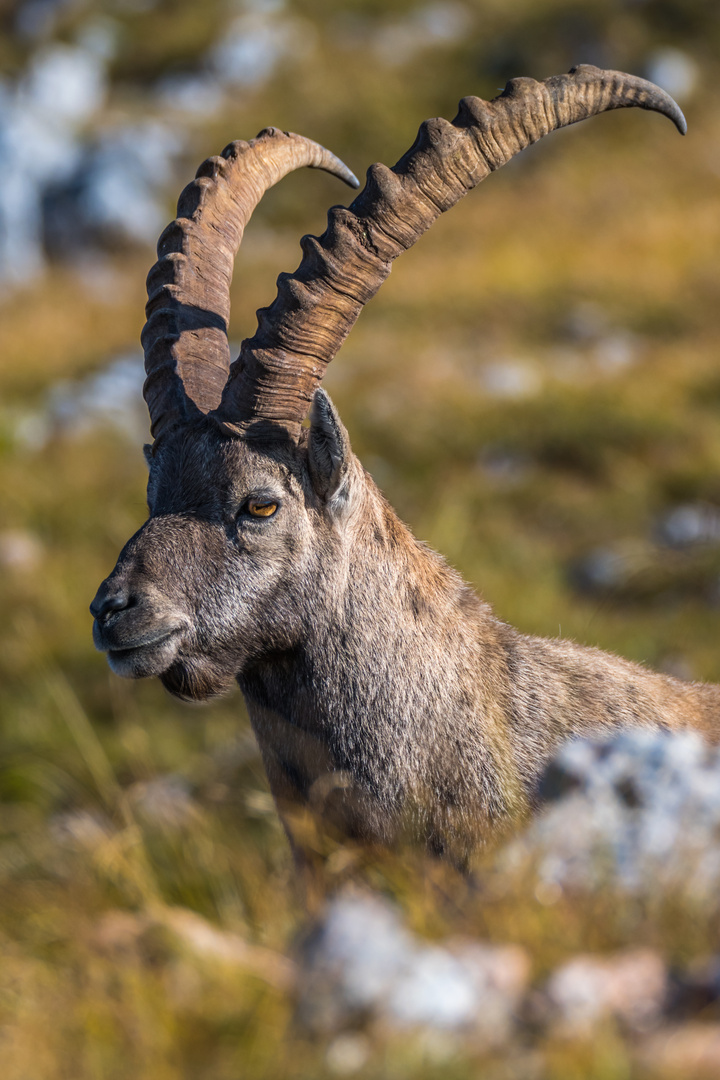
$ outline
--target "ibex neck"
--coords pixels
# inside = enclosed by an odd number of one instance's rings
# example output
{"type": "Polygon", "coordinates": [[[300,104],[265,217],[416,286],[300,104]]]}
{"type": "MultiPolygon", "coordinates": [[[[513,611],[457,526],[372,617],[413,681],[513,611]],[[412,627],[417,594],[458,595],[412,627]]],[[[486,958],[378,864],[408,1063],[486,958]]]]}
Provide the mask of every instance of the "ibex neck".
{"type": "MultiPolygon", "coordinates": [[[[346,777],[351,795],[343,795],[345,808],[363,802],[362,829],[383,840],[410,804],[413,814],[449,813],[449,801],[488,819],[506,813],[513,802],[513,753],[509,746],[502,701],[488,702],[482,672],[496,688],[504,685],[497,673],[504,660],[499,639],[500,628],[489,609],[437,555],[416,541],[372,486],[368,486],[368,504],[355,529],[338,538],[331,568],[318,569],[313,605],[302,640],[295,649],[244,672],[240,680],[276,797],[313,802],[313,793],[330,777],[346,777]]],[[[446,829],[430,822],[420,829],[430,837],[446,829]]],[[[344,819],[343,832],[354,832],[344,819]]]]}
{"type": "Polygon", "coordinates": [[[264,704],[295,716],[295,720],[309,726],[369,711],[404,712],[412,683],[423,683],[419,698],[425,701],[434,682],[447,694],[450,669],[462,662],[458,654],[468,650],[477,658],[479,624],[486,620],[494,622],[489,609],[439,555],[416,540],[369,480],[364,505],[346,529],[329,539],[331,551],[324,550],[307,582],[301,638],[293,649],[268,657],[239,679],[243,689],[251,699],[262,683],[264,704]]]}

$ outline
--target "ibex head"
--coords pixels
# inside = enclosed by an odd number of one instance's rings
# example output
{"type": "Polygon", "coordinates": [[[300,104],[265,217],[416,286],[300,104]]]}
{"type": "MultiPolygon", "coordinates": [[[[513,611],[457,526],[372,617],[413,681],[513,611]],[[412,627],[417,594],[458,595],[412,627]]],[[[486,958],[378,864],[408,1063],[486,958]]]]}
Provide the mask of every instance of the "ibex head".
{"type": "Polygon", "coordinates": [[[345,433],[326,394],[318,390],[313,406],[311,430],[295,440],[279,433],[268,440],[228,433],[214,416],[198,417],[163,433],[150,457],[148,493],[149,519],[125,547],[111,576],[102,584],[93,603],[95,644],[106,652],[115,673],[132,677],[159,675],[168,689],[183,697],[202,699],[225,690],[248,662],[293,649],[314,609],[313,586],[329,558],[334,534],[349,511],[351,479],[357,466],[351,455],[345,433]]]}
{"type": "Polygon", "coordinates": [[[583,66],[544,82],[517,78],[490,104],[473,97],[464,99],[453,123],[438,118],[424,122],[413,146],[392,169],[378,164],[370,167],[366,187],[349,208],[333,207],[324,236],[302,238],[303,258],[295,274],[279,276],[276,301],[258,313],[259,328],[231,365],[227,336],[231,271],[247,220],[266,188],[300,165],[321,168],[358,187],[356,178],[337,158],[307,139],[268,128],[250,143],[237,142],[201,166],[195,180],[180,196],[177,219],[163,232],[148,283],[147,323],[143,332],[147,377],[144,390],[156,442],[149,450],[148,521],[128,543],[92,603],[95,642],[118,674],[133,677],[158,675],[171,692],[198,700],[219,692],[256,661],[287,656],[310,631],[319,606],[326,605],[348,564],[343,553],[362,530],[382,528],[382,500],[350,451],[347,435],[330,401],[318,385],[364,305],[389,274],[393,260],[414,243],[433,222],[492,171],[550,131],[607,110],[635,105],[667,114],[684,131],[682,114],[669,96],[643,79],[583,66]],[[310,410],[310,429],[301,427],[310,410]]]}

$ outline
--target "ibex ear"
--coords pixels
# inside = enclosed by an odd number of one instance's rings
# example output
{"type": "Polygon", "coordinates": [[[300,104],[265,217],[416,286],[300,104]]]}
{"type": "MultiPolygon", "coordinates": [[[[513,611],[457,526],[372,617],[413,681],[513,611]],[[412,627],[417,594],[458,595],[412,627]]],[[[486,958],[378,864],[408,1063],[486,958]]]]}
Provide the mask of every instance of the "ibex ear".
{"type": "Polygon", "coordinates": [[[351,452],[348,435],[329,397],[323,389],[317,389],[314,394],[310,414],[310,431],[308,445],[308,462],[311,479],[316,493],[326,502],[341,500],[347,495],[347,490],[351,452]]]}

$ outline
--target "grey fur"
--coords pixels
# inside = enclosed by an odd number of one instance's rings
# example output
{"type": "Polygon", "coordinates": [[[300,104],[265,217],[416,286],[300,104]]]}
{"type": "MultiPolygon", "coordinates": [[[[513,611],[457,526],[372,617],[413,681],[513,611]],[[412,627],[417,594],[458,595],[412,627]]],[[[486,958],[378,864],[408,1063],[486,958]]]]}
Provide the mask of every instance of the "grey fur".
{"type": "Polygon", "coordinates": [[[171,693],[198,701],[224,692],[236,678],[245,696],[275,798],[292,832],[293,811],[304,806],[342,835],[388,844],[408,829],[428,847],[460,861],[495,828],[532,804],[539,772],[561,740],[629,725],[697,728],[716,737],[720,719],[720,688],[677,681],[616,657],[572,643],[524,636],[499,620],[440,556],[412,537],[351,452],[344,427],[326,393],[317,392],[310,431],[296,444],[288,439],[265,442],[231,437],[207,417],[167,433],[155,448],[148,488],[150,519],[129,542],[94,600],[96,646],[107,652],[113,671],[130,678],[157,674],[171,693]],[[250,494],[279,503],[274,517],[253,520],[243,509],[250,494]],[[108,597],[124,606],[108,611],[108,597]]]}

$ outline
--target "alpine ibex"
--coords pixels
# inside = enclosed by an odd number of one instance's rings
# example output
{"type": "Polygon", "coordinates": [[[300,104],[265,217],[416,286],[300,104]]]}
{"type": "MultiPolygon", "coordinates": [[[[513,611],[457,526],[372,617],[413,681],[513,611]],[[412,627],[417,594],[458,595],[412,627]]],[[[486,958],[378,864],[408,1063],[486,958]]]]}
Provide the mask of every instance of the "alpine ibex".
{"type": "Polygon", "coordinates": [[[463,856],[495,825],[531,801],[540,769],[559,742],[569,736],[633,724],[720,731],[720,687],[680,682],[590,647],[523,635],[499,620],[445,562],[411,535],[356,459],[338,414],[319,383],[361,310],[389,274],[392,264],[434,221],[495,169],[550,131],[607,110],[635,106],[666,114],[684,134],[685,120],[673,99],[649,82],[625,74],[584,66],[542,82],[514,78],[496,100],[464,99],[453,123],[438,118],[423,123],[413,146],[392,169],[373,164],[365,187],[349,208],[333,207],[324,236],[302,238],[303,258],[296,273],[280,275],[273,305],[258,312],[258,329],[232,365],[227,338],[231,269],[246,223],[266,188],[301,165],[325,169],[356,188],[358,180],[335,156],[307,139],[268,128],[250,143],[236,142],[202,165],[179,199],[178,216],[162,234],[148,284],[147,322],[142,335],[148,373],[144,391],[155,441],[147,453],[149,519],[128,543],[93,601],[94,639],[117,674],[135,678],[158,675],[170,693],[197,701],[223,692],[236,679],[244,695],[278,808],[309,804],[347,836],[388,843],[408,821],[431,850],[463,856]]]}

